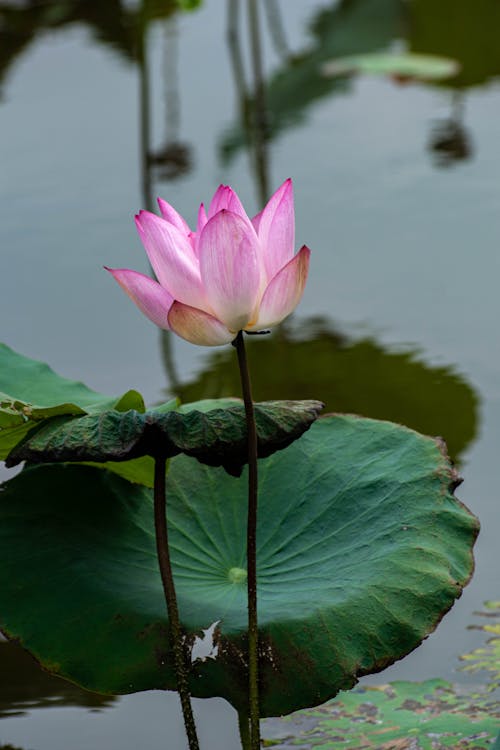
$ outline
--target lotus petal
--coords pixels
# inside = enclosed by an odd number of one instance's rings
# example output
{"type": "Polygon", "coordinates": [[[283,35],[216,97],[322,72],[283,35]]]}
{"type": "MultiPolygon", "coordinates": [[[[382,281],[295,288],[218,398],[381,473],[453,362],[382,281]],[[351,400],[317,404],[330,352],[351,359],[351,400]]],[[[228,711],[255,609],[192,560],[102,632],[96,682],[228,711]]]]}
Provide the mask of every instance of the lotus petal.
{"type": "Polygon", "coordinates": [[[307,278],[309,265],[310,250],[305,245],[273,278],[266,289],[259,308],[257,323],[247,327],[247,330],[261,330],[278,324],[293,311],[301,299],[307,278]]]}
{"type": "Polygon", "coordinates": [[[258,239],[249,221],[230,211],[222,210],[209,220],[201,234],[199,252],[201,275],[208,301],[217,318],[225,324],[227,328],[235,333],[247,326],[252,319],[260,293],[261,275],[259,260],[259,244],[258,239]]]}
{"type": "Polygon", "coordinates": [[[211,201],[208,212],[208,219],[212,218],[218,212],[225,209],[237,214],[243,217],[249,221],[248,217],[238,196],[232,189],[231,187],[224,185],[220,185],[216,191],[211,201]]]}
{"type": "Polygon", "coordinates": [[[189,234],[190,229],[187,223],[181,215],[167,202],[161,198],[157,199],[162,217],[167,221],[172,224],[178,229],[185,234],[189,234]]]}
{"type": "Polygon", "coordinates": [[[294,219],[293,187],[291,179],[287,179],[273,195],[268,202],[263,210],[252,219],[252,223],[257,232],[262,248],[267,280],[272,280],[276,274],[294,255],[295,230],[294,219]]]}
{"type": "Polygon", "coordinates": [[[193,306],[204,307],[206,298],[202,286],[198,262],[192,246],[189,240],[177,227],[165,220],[147,211],[141,211],[136,218],[136,223],[138,231],[151,264],[160,284],[168,290],[174,298],[193,306]]]}
{"type": "Polygon", "coordinates": [[[130,269],[113,269],[105,267],[135,304],[151,321],[162,329],[169,330],[168,319],[168,314],[173,302],[173,298],[167,290],[161,286],[158,282],[143,274],[130,269]]]}
{"type": "Polygon", "coordinates": [[[174,332],[182,338],[194,344],[206,346],[216,346],[230,343],[235,337],[235,333],[228,330],[227,327],[216,318],[202,310],[189,306],[177,301],[175,301],[170,309],[168,320],[169,326],[174,332]]]}

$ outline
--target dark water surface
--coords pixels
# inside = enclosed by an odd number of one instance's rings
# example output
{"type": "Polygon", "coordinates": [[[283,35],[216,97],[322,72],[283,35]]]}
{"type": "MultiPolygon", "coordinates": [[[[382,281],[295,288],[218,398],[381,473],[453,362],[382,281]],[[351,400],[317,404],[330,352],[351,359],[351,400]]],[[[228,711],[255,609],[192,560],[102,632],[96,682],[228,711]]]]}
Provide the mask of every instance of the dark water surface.
{"type": "MultiPolygon", "coordinates": [[[[497,478],[500,443],[500,352],[498,344],[500,249],[500,83],[499,7],[496,0],[409,0],[346,0],[334,3],[285,0],[259,4],[262,81],[256,80],[245,2],[229,44],[230,4],[210,0],[191,13],[179,13],[167,2],[13,2],[0,2],[0,183],[2,272],[0,276],[1,340],[22,353],[48,362],[59,372],[109,394],[137,387],[151,404],[174,392],[186,400],[239,393],[232,349],[201,349],[160,334],[126,299],[102,268],[103,264],[147,271],[147,262],[133,225],[133,215],[161,194],[193,224],[198,206],[222,181],[236,188],[251,214],[288,175],[295,179],[297,246],[306,242],[313,251],[309,283],[298,311],[269,339],[252,341],[249,348],[257,398],[320,397],[328,408],[403,422],[425,433],[444,436],[465,480],[458,493],[482,522],[473,581],[437,631],[422,647],[377,679],[452,677],[457,655],[474,647],[479,636],[465,628],[484,600],[498,598],[499,495],[497,478]],[[322,78],[321,63],[345,54],[406,49],[450,56],[463,65],[455,79],[436,85],[374,77],[322,78]]],[[[184,748],[183,731],[175,694],[150,693],[102,701],[42,674],[10,644],[0,643],[0,742],[28,750],[184,748]]],[[[235,715],[223,701],[195,701],[203,746],[231,750],[238,748],[235,715]]]]}

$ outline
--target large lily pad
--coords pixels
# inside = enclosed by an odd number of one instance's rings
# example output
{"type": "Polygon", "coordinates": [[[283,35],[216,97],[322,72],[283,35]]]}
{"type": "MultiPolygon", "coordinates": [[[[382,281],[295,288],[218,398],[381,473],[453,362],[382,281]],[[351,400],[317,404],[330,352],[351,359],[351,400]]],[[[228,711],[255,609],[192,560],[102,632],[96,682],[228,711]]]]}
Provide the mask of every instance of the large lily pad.
{"type": "MultiPolygon", "coordinates": [[[[59,417],[47,421],[15,447],[6,460],[6,466],[13,466],[24,460],[35,463],[69,461],[120,462],[147,455],[170,458],[182,452],[212,466],[222,466],[231,474],[239,476],[248,457],[247,428],[244,405],[240,402],[225,408],[215,408],[205,411],[195,409],[182,413],[175,411],[150,411],[143,414],[133,410],[123,413],[114,410],[83,417],[59,417]]],[[[308,429],[324,406],[318,401],[277,401],[254,405],[259,457],[265,457],[287,446],[308,429]]]]}
{"type": "MultiPolygon", "coordinates": [[[[286,449],[260,462],[260,504],[258,534],[258,576],[262,715],[275,715],[321,703],[352,685],[360,675],[379,670],[411,651],[434,629],[470,577],[473,564],[471,550],[478,528],[477,520],[450,494],[458,479],[436,441],[394,424],[349,416],[335,416],[318,420],[305,435],[286,449]]],[[[0,626],[11,637],[15,637],[50,670],[99,692],[125,693],[154,688],[174,688],[175,682],[167,640],[167,621],[155,549],[151,491],[91,467],[50,465],[28,469],[7,483],[0,497],[0,626]]],[[[196,633],[217,621],[214,658],[194,662],[190,685],[195,696],[224,696],[236,707],[246,706],[246,632],[245,537],[247,494],[246,482],[182,456],[172,459],[167,483],[169,528],[181,618],[187,633],[196,633]]]]}

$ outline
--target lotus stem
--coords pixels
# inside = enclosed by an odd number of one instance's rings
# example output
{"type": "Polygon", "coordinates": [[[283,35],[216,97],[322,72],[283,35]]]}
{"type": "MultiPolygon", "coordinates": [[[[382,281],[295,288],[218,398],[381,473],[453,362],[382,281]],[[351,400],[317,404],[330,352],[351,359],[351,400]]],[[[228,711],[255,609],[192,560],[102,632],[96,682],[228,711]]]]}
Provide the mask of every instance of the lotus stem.
{"type": "Polygon", "coordinates": [[[160,571],[166,603],[169,622],[171,640],[173,649],[177,688],[180,699],[186,732],[189,746],[189,750],[199,750],[199,745],[191,703],[191,699],[188,680],[187,656],[179,616],[170,556],[166,515],[166,489],[165,485],[166,461],[164,457],[155,457],[154,489],[154,513],[157,553],[160,571]]]}
{"type": "Polygon", "coordinates": [[[241,745],[243,750],[251,750],[250,740],[249,723],[249,718],[247,712],[238,711],[238,722],[241,745]]]}
{"type": "Polygon", "coordinates": [[[247,529],[247,581],[248,603],[248,663],[249,697],[250,750],[260,750],[260,721],[259,698],[258,653],[257,587],[256,562],[256,536],[257,514],[258,478],[257,469],[257,433],[249,373],[242,330],[233,342],[237,352],[241,383],[244,402],[247,426],[248,464],[248,506],[247,529]]]}

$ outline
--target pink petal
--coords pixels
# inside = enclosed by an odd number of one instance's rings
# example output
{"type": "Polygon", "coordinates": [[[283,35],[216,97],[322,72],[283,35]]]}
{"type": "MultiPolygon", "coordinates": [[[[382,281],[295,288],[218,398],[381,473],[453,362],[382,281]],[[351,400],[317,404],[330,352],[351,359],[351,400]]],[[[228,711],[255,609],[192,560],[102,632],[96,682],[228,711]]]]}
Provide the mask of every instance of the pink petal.
{"type": "Polygon", "coordinates": [[[251,220],[252,225],[257,234],[258,234],[260,222],[263,213],[262,209],[259,213],[254,216],[251,220]]]}
{"type": "Polygon", "coordinates": [[[167,221],[147,211],[141,211],[136,218],[136,225],[140,236],[151,264],[160,284],[171,293],[174,298],[191,305],[199,307],[204,307],[206,303],[202,286],[198,261],[190,241],[179,229],[167,221]]]}
{"type": "Polygon", "coordinates": [[[168,313],[173,301],[172,297],[160,284],[144,274],[128,269],[112,269],[105,267],[111,274],[126,293],[142,312],[145,315],[154,323],[161,328],[169,331],[168,318],[168,313]]]}
{"type": "Polygon", "coordinates": [[[259,215],[255,216],[252,222],[258,234],[262,249],[267,278],[269,282],[281,268],[294,256],[295,226],[293,195],[293,188],[291,179],[287,179],[273,195],[259,215]]]}
{"type": "Polygon", "coordinates": [[[208,219],[205,208],[203,203],[201,203],[199,209],[198,213],[197,226],[197,233],[199,234],[207,223],[208,219]]]}
{"type": "Polygon", "coordinates": [[[208,221],[203,202],[199,208],[197,224],[197,228],[196,232],[191,232],[189,235],[189,239],[193,248],[195,254],[198,259],[199,255],[199,240],[202,230],[208,221]]]}
{"type": "Polygon", "coordinates": [[[238,196],[229,186],[220,185],[216,191],[209,206],[208,215],[208,219],[212,218],[218,212],[225,209],[237,214],[243,217],[249,221],[248,217],[238,196]]]}
{"type": "Polygon", "coordinates": [[[260,295],[261,273],[259,265],[259,245],[257,237],[249,221],[230,211],[222,210],[209,220],[200,236],[199,254],[201,275],[208,302],[217,318],[225,324],[228,329],[236,333],[247,325],[252,319],[257,301],[260,295]]]}
{"type": "Polygon", "coordinates": [[[184,219],[169,203],[159,197],[157,200],[162,217],[167,221],[172,224],[184,234],[189,234],[190,229],[187,223],[184,219]]]}
{"type": "Polygon", "coordinates": [[[185,305],[175,300],[169,312],[168,321],[171,329],[182,338],[194,344],[206,346],[216,346],[226,344],[232,341],[235,337],[235,333],[228,330],[218,319],[199,309],[185,305]]]}
{"type": "Polygon", "coordinates": [[[253,325],[249,326],[249,330],[261,330],[276,325],[289,315],[295,308],[301,299],[307,278],[309,266],[310,250],[304,245],[299,252],[277,273],[266,288],[260,305],[257,322],[253,325]]]}

